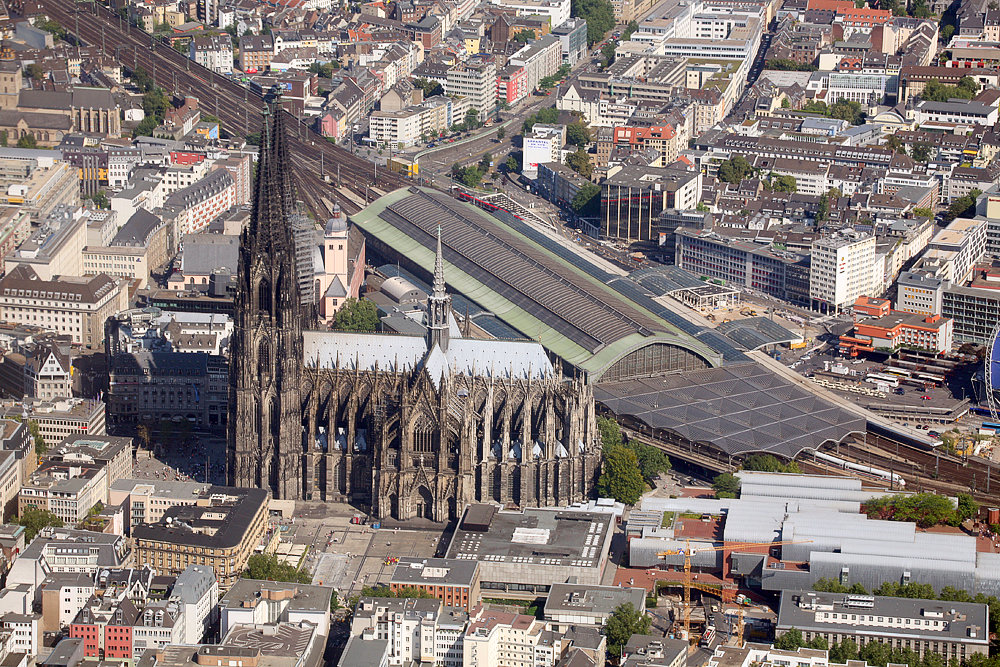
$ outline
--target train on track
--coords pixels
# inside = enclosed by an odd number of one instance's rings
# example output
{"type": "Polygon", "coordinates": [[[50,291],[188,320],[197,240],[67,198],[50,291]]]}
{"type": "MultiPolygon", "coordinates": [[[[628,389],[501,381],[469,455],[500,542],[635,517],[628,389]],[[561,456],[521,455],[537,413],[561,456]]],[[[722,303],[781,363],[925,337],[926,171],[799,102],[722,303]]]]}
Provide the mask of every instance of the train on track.
{"type": "Polygon", "coordinates": [[[900,488],[904,488],[906,483],[904,479],[898,474],[868,465],[861,464],[852,462],[832,455],[816,451],[814,457],[829,464],[846,470],[850,470],[882,480],[900,488]]]}

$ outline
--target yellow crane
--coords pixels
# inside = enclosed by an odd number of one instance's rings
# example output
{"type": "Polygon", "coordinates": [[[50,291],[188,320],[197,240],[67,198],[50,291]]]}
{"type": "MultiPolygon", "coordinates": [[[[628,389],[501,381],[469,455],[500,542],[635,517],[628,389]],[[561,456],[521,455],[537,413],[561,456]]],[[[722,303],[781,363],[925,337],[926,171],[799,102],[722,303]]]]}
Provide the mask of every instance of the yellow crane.
{"type": "MultiPolygon", "coordinates": [[[[690,545],[690,540],[686,540],[686,548],[668,550],[658,553],[658,557],[664,557],[670,555],[684,555],[684,577],[682,581],[683,595],[683,626],[686,638],[690,638],[690,616],[691,606],[690,601],[692,584],[691,573],[691,553],[722,551],[740,551],[748,548],[781,546],[783,545],[809,543],[813,540],[791,540],[767,542],[750,542],[732,543],[719,546],[700,547],[692,549],[690,545]]],[[[742,641],[742,614],[740,614],[740,621],[739,636],[742,641]]]]}

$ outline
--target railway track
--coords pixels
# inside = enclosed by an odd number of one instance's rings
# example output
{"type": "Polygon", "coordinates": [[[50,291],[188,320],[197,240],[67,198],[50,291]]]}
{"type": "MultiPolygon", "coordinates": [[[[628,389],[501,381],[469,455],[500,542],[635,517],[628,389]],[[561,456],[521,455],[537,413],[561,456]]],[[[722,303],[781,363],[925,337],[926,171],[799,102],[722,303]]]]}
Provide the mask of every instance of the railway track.
{"type": "Polygon", "coordinates": [[[950,494],[961,492],[971,493],[978,500],[991,503],[1000,502],[1000,467],[978,459],[966,461],[941,451],[928,451],[918,447],[869,433],[865,441],[856,441],[842,444],[839,449],[839,456],[885,469],[900,475],[907,481],[907,489],[932,491],[950,494]]]}
{"type": "MultiPolygon", "coordinates": [[[[45,12],[84,44],[96,47],[131,71],[142,68],[165,91],[178,98],[190,95],[198,98],[202,109],[217,116],[223,129],[230,135],[247,135],[261,131],[264,100],[260,94],[194,62],[175,50],[167,43],[131,25],[98,2],[68,2],[64,0],[40,0],[45,12]]],[[[289,129],[287,141],[299,197],[318,219],[328,216],[334,202],[350,214],[361,209],[358,200],[368,202],[372,197],[407,185],[407,180],[388,170],[376,172],[373,164],[330,142],[310,128],[307,122],[288,113],[286,125],[289,129]],[[335,186],[352,192],[355,197],[343,197],[336,192],[335,186]]]]}

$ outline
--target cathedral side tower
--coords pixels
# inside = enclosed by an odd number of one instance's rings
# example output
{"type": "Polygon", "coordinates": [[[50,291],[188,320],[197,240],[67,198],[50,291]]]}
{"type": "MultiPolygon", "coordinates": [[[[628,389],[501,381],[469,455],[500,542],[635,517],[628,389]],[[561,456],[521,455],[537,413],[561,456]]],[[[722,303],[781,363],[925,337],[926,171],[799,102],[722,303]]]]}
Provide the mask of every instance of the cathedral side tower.
{"type": "Polygon", "coordinates": [[[230,485],[268,489],[275,498],[298,499],[302,494],[302,466],[303,450],[301,396],[304,321],[295,264],[295,246],[290,221],[295,207],[280,104],[271,98],[265,114],[250,222],[241,234],[234,313],[234,329],[231,348],[227,462],[230,485]]]}

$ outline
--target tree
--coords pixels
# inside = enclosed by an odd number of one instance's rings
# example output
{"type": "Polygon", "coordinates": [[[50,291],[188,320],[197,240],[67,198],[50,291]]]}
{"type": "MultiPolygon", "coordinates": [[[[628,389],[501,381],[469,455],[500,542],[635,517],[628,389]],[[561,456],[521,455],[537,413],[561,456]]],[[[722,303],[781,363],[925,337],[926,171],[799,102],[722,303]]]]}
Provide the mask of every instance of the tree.
{"type": "Polygon", "coordinates": [[[862,505],[862,509],[870,518],[888,520],[913,522],[924,529],[936,525],[953,525],[957,523],[957,513],[947,497],[931,493],[918,493],[911,495],[889,495],[871,499],[862,505]]]}
{"type": "Polygon", "coordinates": [[[585,178],[590,178],[593,172],[593,166],[588,153],[582,147],[567,157],[567,165],[572,169],[585,178]]]}
{"type": "Polygon", "coordinates": [[[567,134],[567,143],[580,147],[588,144],[591,140],[591,132],[581,121],[573,121],[566,126],[567,134]]]}
{"type": "Polygon", "coordinates": [[[978,514],[979,507],[971,494],[965,493],[958,493],[957,497],[956,520],[960,523],[973,518],[978,514]]]}
{"type": "Polygon", "coordinates": [[[791,59],[771,59],[766,62],[766,69],[789,71],[817,71],[817,66],[811,63],[800,63],[791,59]]]}
{"type": "Polygon", "coordinates": [[[582,18],[587,22],[587,35],[588,47],[604,39],[606,33],[612,29],[615,25],[614,11],[611,3],[607,0],[573,0],[571,6],[571,17],[582,18]]]}
{"type": "Polygon", "coordinates": [[[718,174],[719,179],[729,183],[738,184],[748,177],[754,170],[744,157],[740,155],[735,155],[732,157],[722,162],[719,167],[718,174]]]}
{"type": "Polygon", "coordinates": [[[9,140],[8,131],[3,129],[0,133],[0,147],[8,147],[8,142],[9,140]]]}
{"type": "Polygon", "coordinates": [[[601,57],[602,55],[601,67],[606,68],[615,62],[616,46],[613,42],[609,42],[601,47],[601,57]]]}
{"type": "Polygon", "coordinates": [[[516,32],[510,39],[521,44],[525,44],[529,41],[535,38],[535,31],[528,29],[523,29],[516,32]]]}
{"type": "Polygon", "coordinates": [[[905,154],[906,150],[905,145],[902,141],[897,135],[894,134],[889,136],[886,142],[886,146],[895,152],[901,154],[905,154]]]}
{"type": "Polygon", "coordinates": [[[401,587],[395,591],[391,590],[388,586],[383,584],[374,586],[365,586],[362,590],[360,596],[365,597],[398,598],[409,598],[430,599],[434,597],[431,594],[423,590],[411,586],[401,587]]]}
{"type": "Polygon", "coordinates": [[[600,187],[592,183],[585,183],[578,191],[570,203],[570,208],[579,215],[587,217],[591,217],[598,214],[600,210],[600,195],[601,191],[600,187]]]}
{"type": "Polygon", "coordinates": [[[492,164],[493,160],[492,155],[487,151],[482,157],[479,163],[480,170],[483,172],[487,172],[490,168],[492,164]]]}
{"type": "Polygon", "coordinates": [[[833,645],[830,650],[829,658],[831,662],[835,660],[839,664],[845,664],[850,660],[858,660],[858,648],[856,642],[850,638],[833,645]]]}
{"type": "Polygon", "coordinates": [[[661,473],[672,469],[672,465],[666,453],[656,447],[632,440],[631,439],[627,445],[636,455],[641,476],[648,484],[652,485],[653,480],[661,473]]]}
{"type": "Polygon", "coordinates": [[[789,109],[791,108],[791,104],[790,100],[786,97],[782,97],[781,106],[782,109],[789,109]]]}
{"type": "Polygon", "coordinates": [[[828,108],[828,113],[829,117],[848,121],[853,125],[862,125],[865,121],[865,115],[859,102],[841,99],[828,108]]]}
{"type": "Polygon", "coordinates": [[[496,134],[497,140],[502,142],[506,135],[506,131],[505,126],[500,126],[498,129],[496,134]]]}
{"type": "Polygon", "coordinates": [[[335,315],[334,328],[343,331],[363,331],[372,332],[376,330],[380,322],[377,309],[373,302],[366,299],[357,299],[352,297],[347,299],[335,315]]]}
{"type": "Polygon", "coordinates": [[[42,67],[37,63],[31,63],[25,67],[25,74],[34,81],[40,81],[44,77],[45,73],[42,67]]]}
{"type": "Polygon", "coordinates": [[[974,209],[976,200],[981,193],[979,189],[973,189],[969,194],[955,199],[950,205],[945,214],[945,219],[949,222],[958,217],[969,217],[974,214],[974,209]]]}
{"type": "Polygon", "coordinates": [[[829,193],[823,193],[820,197],[817,208],[816,218],[817,222],[823,222],[829,217],[830,205],[830,197],[829,193]]]}
{"type": "Polygon", "coordinates": [[[419,78],[414,81],[414,85],[422,90],[423,92],[424,99],[434,96],[443,94],[443,86],[438,82],[422,78],[419,78]]]}
{"type": "Polygon", "coordinates": [[[722,473],[713,479],[712,487],[717,498],[735,498],[738,496],[741,484],[740,479],[731,473],[722,473]]]}
{"type": "Polygon", "coordinates": [[[244,573],[244,578],[259,580],[300,583],[307,584],[312,582],[309,573],[283,562],[273,555],[255,554],[248,559],[247,568],[244,573]]]}
{"type": "Polygon", "coordinates": [[[94,194],[91,199],[96,207],[102,209],[110,209],[110,203],[106,194],[105,190],[100,190],[94,194]]]}
{"type": "Polygon", "coordinates": [[[25,544],[29,543],[44,527],[61,527],[64,525],[61,519],[49,510],[45,510],[33,507],[29,507],[20,513],[20,517],[16,517],[12,520],[25,528],[25,544]]]}
{"type": "Polygon", "coordinates": [[[955,32],[955,26],[950,24],[942,26],[940,33],[941,40],[946,43],[950,41],[953,36],[955,32]]]}
{"type": "Polygon", "coordinates": [[[918,207],[913,209],[913,215],[917,217],[921,217],[934,218],[934,213],[931,208],[918,207]]]}
{"type": "Polygon", "coordinates": [[[637,456],[634,451],[623,446],[619,445],[605,449],[602,471],[597,484],[597,491],[600,496],[613,498],[617,501],[627,505],[633,505],[639,500],[646,487],[639,469],[637,456]]]}
{"type": "Polygon", "coordinates": [[[801,647],[805,646],[805,642],[802,636],[801,631],[793,627],[776,638],[773,645],[775,649],[783,650],[794,651],[801,647]]]}
{"type": "Polygon", "coordinates": [[[37,141],[33,134],[23,134],[18,140],[16,145],[18,147],[16,148],[33,149],[37,147],[37,141]]]}
{"type": "Polygon", "coordinates": [[[469,108],[466,112],[464,117],[464,121],[466,129],[469,130],[473,129],[479,126],[479,113],[477,109],[473,108],[469,108]]]}
{"type": "Polygon", "coordinates": [[[638,24],[635,20],[631,20],[628,24],[622,35],[622,40],[627,41],[631,38],[632,34],[637,31],[639,27],[638,24]]]}
{"type": "Polygon", "coordinates": [[[621,446],[623,443],[623,438],[620,427],[617,421],[612,418],[600,416],[597,419],[598,430],[601,437],[602,449],[606,451],[616,446],[621,446]]]}
{"type": "Polygon", "coordinates": [[[932,145],[926,142],[915,143],[911,148],[911,156],[915,162],[927,162],[931,157],[932,145]]]}
{"type": "Polygon", "coordinates": [[[323,63],[315,62],[310,64],[309,68],[309,72],[318,74],[321,78],[331,78],[334,70],[332,63],[323,63]]]}
{"type": "Polygon", "coordinates": [[[790,193],[795,193],[797,190],[797,186],[796,179],[790,175],[782,175],[772,180],[771,186],[774,191],[790,193]]]}
{"type": "Polygon", "coordinates": [[[787,464],[784,463],[774,456],[769,454],[752,454],[743,461],[741,468],[748,471],[777,472],[786,473],[791,472],[796,473],[800,472],[798,465],[793,461],[787,464]]]}
{"type": "Polygon", "coordinates": [[[925,100],[942,102],[952,98],[957,98],[970,100],[978,94],[979,90],[979,84],[971,77],[965,76],[954,86],[949,86],[942,84],[936,79],[932,79],[928,81],[920,95],[925,100]]]}
{"type": "Polygon", "coordinates": [[[513,155],[509,155],[505,161],[504,165],[508,172],[515,172],[519,171],[519,165],[517,159],[513,155]]]}
{"type": "Polygon", "coordinates": [[[608,618],[604,629],[607,640],[608,652],[613,655],[620,653],[621,649],[633,635],[645,635],[649,634],[651,619],[643,610],[639,610],[631,603],[626,603],[618,606],[608,618]]]}

